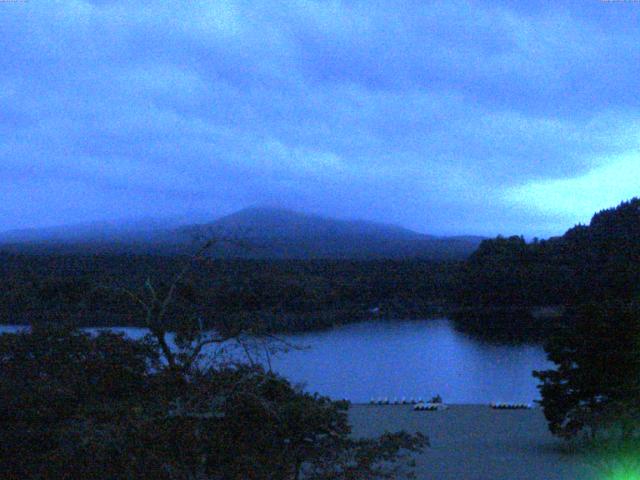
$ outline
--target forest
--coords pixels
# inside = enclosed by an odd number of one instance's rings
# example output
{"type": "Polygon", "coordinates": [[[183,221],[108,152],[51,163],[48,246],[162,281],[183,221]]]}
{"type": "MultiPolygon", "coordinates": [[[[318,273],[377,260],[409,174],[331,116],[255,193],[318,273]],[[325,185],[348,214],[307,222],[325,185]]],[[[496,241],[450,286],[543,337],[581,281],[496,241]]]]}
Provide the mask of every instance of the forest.
{"type": "Polygon", "coordinates": [[[614,208],[606,209],[595,214],[588,225],[578,225],[568,230],[563,236],[528,242],[521,236],[503,237],[483,241],[477,250],[460,267],[456,274],[454,285],[450,291],[449,304],[458,306],[458,313],[453,316],[460,328],[483,335],[519,338],[546,339],[561,322],[563,311],[586,302],[634,301],[640,292],[640,199],[634,198],[614,208]],[[535,311],[548,306],[556,315],[536,316],[535,311]]]}
{"type": "Polygon", "coordinates": [[[440,313],[456,267],[455,263],[445,262],[385,260],[356,261],[340,260],[225,260],[205,258],[195,259],[188,256],[122,255],[26,255],[0,252],[0,318],[3,323],[24,324],[40,321],[71,321],[80,326],[142,326],[142,319],[128,293],[142,289],[148,278],[162,291],[184,265],[192,264],[188,275],[179,283],[169,316],[174,318],[197,317],[206,325],[213,326],[223,318],[227,321],[250,322],[255,329],[273,332],[306,330],[371,318],[419,318],[440,313]]]}
{"type": "Polygon", "coordinates": [[[461,261],[404,260],[288,259],[223,259],[204,256],[195,259],[189,255],[44,253],[39,255],[0,251],[0,322],[8,324],[25,324],[44,321],[71,322],[78,326],[142,326],[142,318],[129,294],[143,289],[149,279],[161,290],[165,289],[184,265],[190,265],[189,273],[179,282],[168,318],[196,318],[206,326],[215,326],[223,322],[250,325],[253,331],[286,332],[324,328],[339,324],[375,318],[385,319],[420,318],[448,315],[460,330],[487,340],[542,342],[560,324],[566,308],[588,301],[629,300],[640,292],[640,200],[635,198],[616,207],[595,213],[589,225],[576,225],[560,237],[528,242],[521,236],[501,237],[484,241],[468,259],[461,261]]]}

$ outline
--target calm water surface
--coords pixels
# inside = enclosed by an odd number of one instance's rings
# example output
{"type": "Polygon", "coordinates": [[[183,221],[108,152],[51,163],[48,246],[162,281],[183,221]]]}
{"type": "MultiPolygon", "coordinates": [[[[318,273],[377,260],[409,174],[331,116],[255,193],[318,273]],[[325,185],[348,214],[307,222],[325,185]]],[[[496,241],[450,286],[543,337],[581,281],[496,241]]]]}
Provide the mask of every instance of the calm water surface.
{"type": "MultiPolygon", "coordinates": [[[[531,370],[551,368],[540,346],[525,345],[515,346],[493,345],[480,342],[455,331],[449,320],[438,320],[381,322],[367,322],[338,327],[331,330],[284,336],[286,340],[309,348],[276,354],[272,359],[272,368],[295,383],[304,383],[307,390],[336,398],[346,398],[354,402],[365,402],[377,397],[427,399],[439,393],[447,403],[488,403],[494,401],[529,402],[540,397],[536,388],[537,380],[531,376],[531,370]]],[[[135,338],[145,335],[144,329],[113,328],[135,338]]],[[[0,331],[14,331],[16,327],[0,326],[0,331]]]]}

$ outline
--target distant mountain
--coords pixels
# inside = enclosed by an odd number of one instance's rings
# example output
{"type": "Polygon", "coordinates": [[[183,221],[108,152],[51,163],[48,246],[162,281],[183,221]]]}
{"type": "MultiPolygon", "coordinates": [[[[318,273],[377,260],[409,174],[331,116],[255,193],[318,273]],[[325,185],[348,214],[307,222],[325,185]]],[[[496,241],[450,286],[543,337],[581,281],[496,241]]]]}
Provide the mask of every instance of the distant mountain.
{"type": "Polygon", "coordinates": [[[359,236],[373,236],[380,239],[402,239],[435,238],[430,236],[425,236],[404,228],[396,226],[364,221],[350,221],[330,219],[325,217],[276,208],[248,208],[222,218],[210,224],[189,226],[180,230],[185,233],[208,233],[238,236],[244,238],[273,239],[321,239],[326,240],[359,236]]]}
{"type": "Polygon", "coordinates": [[[420,258],[436,260],[465,258],[473,252],[482,241],[482,237],[439,237],[421,234],[399,226],[356,220],[341,220],[276,208],[248,208],[222,218],[210,224],[185,227],[178,231],[178,237],[193,238],[223,237],[246,240],[250,248],[239,248],[229,244],[219,247],[213,255],[227,255],[256,258],[352,258],[356,259],[377,258],[420,258]]]}
{"type": "Polygon", "coordinates": [[[124,241],[147,238],[154,236],[175,224],[174,222],[155,219],[137,219],[139,220],[89,222],[70,225],[37,228],[19,229],[0,232],[0,244],[34,242],[61,243],[86,242],[101,242],[124,241]]]}
{"type": "Polygon", "coordinates": [[[161,222],[144,221],[125,224],[109,223],[98,223],[56,228],[27,230],[0,233],[0,249],[43,253],[52,250],[68,253],[83,252],[119,252],[171,254],[192,252],[206,239],[214,237],[235,240],[216,244],[210,254],[216,257],[298,259],[383,259],[417,258],[435,260],[456,260],[468,257],[480,244],[482,237],[439,237],[421,234],[401,227],[373,222],[339,220],[277,208],[249,208],[221,218],[211,223],[169,228],[161,222]]]}

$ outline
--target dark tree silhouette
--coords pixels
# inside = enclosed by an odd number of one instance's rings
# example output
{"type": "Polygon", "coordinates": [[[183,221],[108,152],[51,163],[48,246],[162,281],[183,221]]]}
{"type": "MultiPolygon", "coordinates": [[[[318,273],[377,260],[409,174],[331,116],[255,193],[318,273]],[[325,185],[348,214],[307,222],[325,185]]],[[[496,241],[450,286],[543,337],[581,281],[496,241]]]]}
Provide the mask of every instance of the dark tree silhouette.
{"type": "Polygon", "coordinates": [[[145,282],[145,296],[125,289],[125,293],[141,306],[145,325],[151,332],[138,342],[107,332],[93,336],[70,327],[34,323],[30,331],[0,335],[0,468],[7,479],[39,479],[60,478],[201,480],[252,479],[373,479],[411,477],[407,453],[420,450],[428,443],[424,435],[400,432],[371,439],[352,439],[347,413],[349,402],[337,402],[293,388],[288,381],[254,363],[199,363],[206,346],[233,338],[243,343],[244,326],[220,324],[219,330],[207,331],[196,316],[170,322],[167,315],[184,278],[208,248],[210,242],[191,257],[164,288],[154,287],[150,279],[145,282]],[[168,340],[173,332],[175,346],[168,340]]]}
{"type": "Polygon", "coordinates": [[[581,432],[588,432],[593,438],[600,432],[619,432],[624,440],[628,440],[635,435],[640,423],[640,304],[617,301],[584,304],[570,313],[568,322],[558,329],[557,333],[548,340],[545,347],[549,360],[558,365],[554,370],[536,371],[532,374],[542,382],[539,386],[542,397],[541,404],[551,432],[565,438],[575,437],[581,432]]]}
{"type": "Polygon", "coordinates": [[[460,328],[489,336],[537,339],[549,336],[552,322],[535,322],[526,316],[538,307],[554,306],[558,310],[592,301],[607,301],[611,300],[632,301],[640,295],[640,199],[634,198],[615,207],[596,213],[588,226],[578,225],[568,230],[563,236],[528,243],[521,237],[514,236],[483,241],[479,248],[459,269],[449,296],[450,302],[461,308],[455,319],[460,328]]]}

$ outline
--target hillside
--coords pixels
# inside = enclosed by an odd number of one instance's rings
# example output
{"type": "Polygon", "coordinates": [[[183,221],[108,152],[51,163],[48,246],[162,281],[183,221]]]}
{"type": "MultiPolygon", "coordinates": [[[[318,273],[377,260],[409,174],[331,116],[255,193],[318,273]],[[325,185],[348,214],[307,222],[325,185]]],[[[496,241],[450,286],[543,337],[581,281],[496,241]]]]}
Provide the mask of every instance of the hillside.
{"type": "Polygon", "coordinates": [[[157,224],[149,223],[127,228],[101,224],[0,234],[0,248],[11,252],[44,253],[128,253],[187,254],[195,250],[206,238],[220,237],[238,240],[245,246],[240,247],[234,242],[219,243],[210,251],[211,255],[218,258],[286,259],[394,259],[459,260],[468,257],[482,241],[481,237],[437,237],[418,233],[401,227],[371,222],[339,220],[276,208],[249,208],[221,218],[211,223],[184,226],[177,228],[162,228],[157,224]]]}
{"type": "Polygon", "coordinates": [[[0,245],[17,244],[54,244],[103,243],[136,242],[148,241],[164,234],[167,230],[175,227],[177,220],[163,220],[152,218],[145,218],[136,220],[118,221],[99,221],[49,227],[17,229],[0,232],[0,245]]]}
{"type": "Polygon", "coordinates": [[[578,225],[568,230],[564,235],[546,240],[526,243],[522,237],[499,238],[483,241],[478,249],[466,262],[464,277],[461,282],[464,303],[475,304],[534,305],[571,303],[587,298],[630,298],[640,291],[640,198],[634,198],[615,207],[595,213],[588,225],[578,225]]]}
{"type": "Polygon", "coordinates": [[[484,241],[462,266],[454,289],[450,293],[450,302],[459,306],[462,312],[457,321],[468,330],[483,332],[533,329],[544,337],[540,321],[533,322],[529,313],[537,307],[555,306],[557,310],[586,302],[627,301],[636,298],[640,293],[640,198],[634,198],[615,207],[595,213],[588,225],[577,225],[559,237],[528,243],[521,237],[497,238],[484,241]]]}
{"type": "Polygon", "coordinates": [[[179,237],[186,238],[230,237],[245,240],[250,244],[250,248],[239,248],[226,244],[213,251],[214,256],[238,256],[248,258],[313,259],[327,258],[344,259],[390,258],[394,259],[417,258],[433,260],[455,260],[465,258],[475,250],[481,241],[480,237],[437,237],[418,233],[401,227],[371,222],[339,220],[281,209],[261,208],[250,208],[222,218],[211,224],[186,227],[179,230],[179,237]]]}

